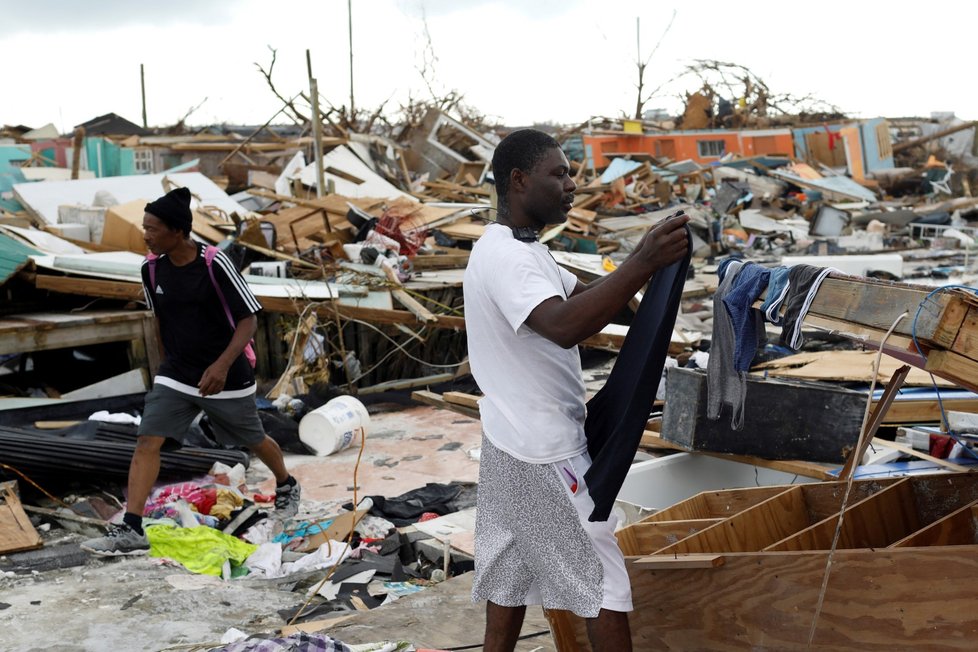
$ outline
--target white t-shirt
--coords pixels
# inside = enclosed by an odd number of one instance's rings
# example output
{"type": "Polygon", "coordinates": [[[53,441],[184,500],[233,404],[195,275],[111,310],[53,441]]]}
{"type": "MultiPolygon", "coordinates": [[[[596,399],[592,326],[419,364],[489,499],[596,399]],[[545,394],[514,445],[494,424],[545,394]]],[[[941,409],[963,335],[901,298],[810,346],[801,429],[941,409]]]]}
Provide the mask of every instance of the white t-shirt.
{"type": "Polygon", "coordinates": [[[550,463],[579,455],[587,449],[584,428],[586,391],[577,346],[565,349],[536,333],[524,323],[534,308],[547,299],[556,296],[566,299],[574,290],[577,280],[573,274],[558,266],[545,245],[535,242],[522,242],[513,238],[511,228],[492,223],[472,249],[463,284],[469,359],[473,375],[484,395],[479,404],[484,433],[496,447],[521,460],[532,463],[550,463]]]}

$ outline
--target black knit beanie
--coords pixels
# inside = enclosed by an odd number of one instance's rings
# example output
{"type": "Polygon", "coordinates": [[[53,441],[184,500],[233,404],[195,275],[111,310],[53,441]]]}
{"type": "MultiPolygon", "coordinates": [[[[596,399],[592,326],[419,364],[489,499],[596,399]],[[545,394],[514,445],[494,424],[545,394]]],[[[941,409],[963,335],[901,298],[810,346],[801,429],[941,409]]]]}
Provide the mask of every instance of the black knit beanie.
{"type": "Polygon", "coordinates": [[[144,210],[162,221],[171,228],[182,230],[186,235],[190,233],[192,226],[192,213],[190,208],[191,192],[185,187],[178,187],[156,200],[146,205],[144,210]]]}

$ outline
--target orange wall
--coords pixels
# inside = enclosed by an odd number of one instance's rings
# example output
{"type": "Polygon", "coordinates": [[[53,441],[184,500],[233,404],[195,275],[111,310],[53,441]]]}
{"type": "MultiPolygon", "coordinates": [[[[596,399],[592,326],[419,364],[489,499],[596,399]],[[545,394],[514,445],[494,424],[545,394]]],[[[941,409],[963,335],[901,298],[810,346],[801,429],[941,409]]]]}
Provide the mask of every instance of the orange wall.
{"type": "Polygon", "coordinates": [[[590,146],[596,168],[606,167],[610,162],[605,154],[644,153],[659,157],[666,157],[676,161],[690,159],[702,164],[714,163],[719,157],[700,156],[698,141],[724,141],[726,153],[734,153],[745,157],[774,154],[793,155],[794,149],[791,131],[784,130],[747,131],[740,132],[732,131],[673,132],[651,135],[583,135],[584,147],[590,146]]]}

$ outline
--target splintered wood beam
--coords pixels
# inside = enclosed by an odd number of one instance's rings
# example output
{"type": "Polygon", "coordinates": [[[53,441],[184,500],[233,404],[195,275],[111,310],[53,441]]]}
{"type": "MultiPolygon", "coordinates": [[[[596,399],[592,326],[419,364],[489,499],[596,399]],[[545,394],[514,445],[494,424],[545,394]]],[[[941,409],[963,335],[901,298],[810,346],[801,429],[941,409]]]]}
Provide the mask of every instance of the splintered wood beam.
{"type": "Polygon", "coordinates": [[[443,396],[444,400],[452,404],[470,408],[470,409],[479,410],[479,405],[478,403],[481,398],[480,396],[459,392],[450,391],[444,393],[443,396]]]}
{"type": "Polygon", "coordinates": [[[856,446],[849,456],[840,474],[840,479],[848,481],[861,461],[869,445],[881,425],[890,406],[910,371],[910,366],[904,365],[895,372],[886,386],[880,399],[872,410],[864,430],[860,433],[856,446]]]}
{"type": "Polygon", "coordinates": [[[441,394],[425,390],[419,390],[412,393],[411,398],[416,401],[439,408],[451,410],[474,419],[481,419],[478,409],[474,409],[454,403],[445,400],[441,394]]]}
{"type": "Polygon", "coordinates": [[[978,362],[951,351],[932,351],[928,354],[925,369],[940,377],[945,378],[973,391],[978,392],[978,362]]]}
{"type": "Polygon", "coordinates": [[[910,314],[898,324],[894,332],[908,337],[913,334],[915,316],[917,316],[916,333],[919,342],[946,348],[951,346],[970,307],[975,304],[975,296],[959,291],[942,292],[929,297],[930,289],[864,278],[831,275],[824,280],[812,302],[809,314],[858,324],[886,331],[899,315],[906,311],[910,314]],[[918,308],[926,298],[927,304],[917,315],[918,308]]]}
{"type": "Polygon", "coordinates": [[[454,378],[454,374],[450,373],[441,373],[417,378],[403,379],[384,382],[372,386],[361,388],[357,390],[357,395],[364,395],[406,389],[412,389],[416,387],[432,385],[450,381],[454,378]]]}

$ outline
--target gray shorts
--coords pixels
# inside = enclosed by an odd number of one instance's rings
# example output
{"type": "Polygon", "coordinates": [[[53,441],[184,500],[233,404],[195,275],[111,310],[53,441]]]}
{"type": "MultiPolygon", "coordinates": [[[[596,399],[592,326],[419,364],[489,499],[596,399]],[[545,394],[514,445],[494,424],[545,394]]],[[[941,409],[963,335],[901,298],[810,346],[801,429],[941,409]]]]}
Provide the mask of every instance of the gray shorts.
{"type": "Polygon", "coordinates": [[[138,435],[163,437],[180,442],[184,439],[191,424],[202,410],[208,417],[218,442],[227,445],[251,447],[261,443],[265,435],[253,396],[227,399],[219,399],[190,395],[158,383],[146,394],[143,414],[138,430],[138,435]]]}
{"type": "Polygon", "coordinates": [[[623,612],[632,611],[631,589],[622,554],[614,534],[617,519],[613,514],[607,522],[589,522],[588,517],[594,507],[583,477],[591,463],[587,454],[549,464],[534,464],[521,461],[497,448],[483,435],[480,463],[475,534],[475,577],[473,581],[473,601],[488,600],[500,606],[542,605],[546,608],[568,610],[586,618],[598,617],[601,608],[623,612]]]}

